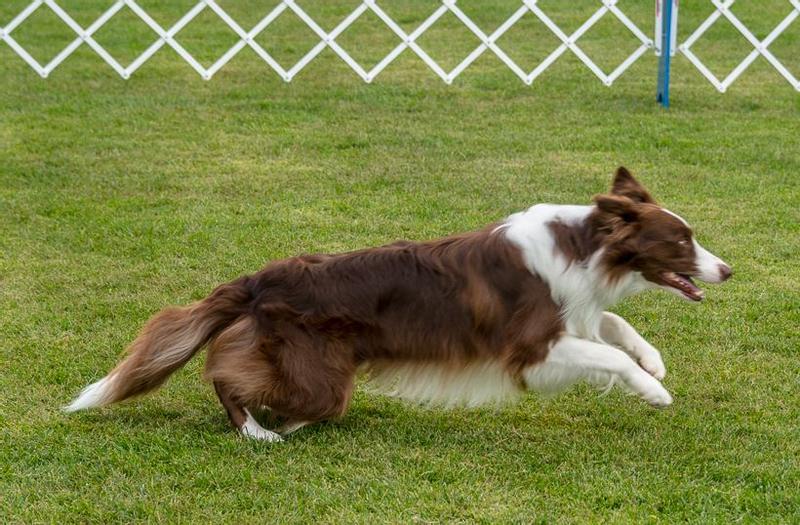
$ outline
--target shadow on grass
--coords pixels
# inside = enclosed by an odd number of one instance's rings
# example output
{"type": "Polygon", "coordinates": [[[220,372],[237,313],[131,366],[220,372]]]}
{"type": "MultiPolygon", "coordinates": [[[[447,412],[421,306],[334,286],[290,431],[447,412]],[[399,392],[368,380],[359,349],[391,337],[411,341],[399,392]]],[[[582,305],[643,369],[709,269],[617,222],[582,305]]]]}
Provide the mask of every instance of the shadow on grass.
{"type": "MultiPolygon", "coordinates": [[[[678,431],[676,414],[671,410],[653,410],[626,396],[618,396],[614,399],[582,399],[576,403],[574,396],[559,400],[526,399],[520,403],[497,408],[451,409],[422,407],[396,400],[359,394],[347,414],[340,419],[311,424],[286,437],[288,442],[304,446],[345,446],[354,444],[423,449],[464,447],[523,449],[541,446],[553,452],[564,451],[575,436],[585,436],[594,440],[626,441],[638,439],[644,435],[678,431]]],[[[76,419],[80,428],[72,432],[92,431],[111,436],[123,428],[128,435],[146,436],[154,433],[185,436],[200,436],[199,441],[207,441],[210,435],[222,438],[236,438],[237,434],[231,426],[223,409],[215,403],[194,403],[182,410],[143,400],[69,416],[76,419]]],[[[253,414],[265,428],[276,428],[282,421],[265,411],[253,414]]],[[[582,398],[587,394],[579,391],[578,396],[582,398]]]]}

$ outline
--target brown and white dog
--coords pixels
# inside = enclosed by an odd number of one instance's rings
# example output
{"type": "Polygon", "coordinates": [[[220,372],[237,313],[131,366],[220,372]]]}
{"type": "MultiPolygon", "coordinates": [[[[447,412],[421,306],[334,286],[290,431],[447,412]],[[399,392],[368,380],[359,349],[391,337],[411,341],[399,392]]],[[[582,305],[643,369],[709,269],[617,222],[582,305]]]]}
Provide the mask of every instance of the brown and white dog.
{"type": "Polygon", "coordinates": [[[481,230],[429,242],[405,242],[337,255],[304,255],[270,263],[261,271],[216,288],[206,299],[185,308],[168,308],[152,318],[130,348],[130,355],[104,378],[86,388],[66,410],[73,411],[117,402],[155,389],[208,342],[207,373],[233,425],[245,436],[271,441],[306,424],[343,415],[348,408],[357,374],[362,371],[383,391],[412,400],[447,405],[476,405],[504,400],[527,390],[555,392],[583,379],[602,386],[618,382],[653,406],[668,406],[673,400],[660,381],[666,373],[660,354],[623,319],[604,310],[626,296],[652,288],[662,288],[697,302],[704,296],[691,277],[716,284],[731,276],[731,268],[698,244],[685,220],[659,206],[625,168],[618,168],[609,194],[595,196],[593,206],[537,205],[481,230]],[[262,428],[250,413],[263,406],[286,422],[278,433],[262,428]]]}

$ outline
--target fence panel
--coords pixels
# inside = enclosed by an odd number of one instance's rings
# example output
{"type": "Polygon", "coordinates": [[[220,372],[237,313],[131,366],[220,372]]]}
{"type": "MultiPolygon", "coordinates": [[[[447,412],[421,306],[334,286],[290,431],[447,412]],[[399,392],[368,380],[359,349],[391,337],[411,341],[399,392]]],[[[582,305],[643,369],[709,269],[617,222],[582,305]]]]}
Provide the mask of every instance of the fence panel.
{"type": "MultiPolygon", "coordinates": [[[[164,28],[134,0],[117,0],[90,25],[83,27],[55,0],[34,0],[0,30],[0,38],[44,79],[82,45],[89,47],[124,79],[128,79],[159,50],[165,46],[169,47],[204,79],[210,79],[243,49],[249,48],[285,81],[290,82],[326,48],[330,49],[366,82],[371,82],[402,53],[409,50],[446,83],[450,84],[483,54],[490,51],[522,81],[530,85],[565,53],[571,52],[604,84],[609,86],[650,49],[659,55],[661,3],[665,0],[655,0],[655,26],[652,37],[633,22],[620,7],[617,0],[598,0],[596,10],[573,32],[567,33],[546,13],[537,0],[522,0],[518,8],[491,33],[481,28],[457,5],[456,0],[444,0],[414,30],[407,32],[374,0],[363,0],[330,31],[326,31],[294,0],[282,0],[249,30],[245,29],[214,0],[200,0],[170,27],[164,28]],[[144,22],[158,38],[127,66],[123,65],[96,41],[93,35],[123,9],[127,9],[144,22]],[[75,34],[75,38],[46,64],[39,63],[14,37],[14,31],[38,9],[49,9],[75,34]],[[400,39],[400,43],[368,70],[358,62],[337,42],[337,38],[367,11],[376,15],[390,32],[400,39]],[[531,71],[523,70],[497,42],[500,38],[525,16],[534,16],[561,42],[531,71]],[[453,14],[481,43],[448,72],[417,42],[447,12],[453,14]],[[238,41],[206,69],[179,41],[179,32],[187,27],[202,11],[210,11],[237,35],[238,41]],[[604,71],[580,46],[579,41],[602,17],[614,17],[636,41],[639,46],[610,72],[604,71]],[[312,31],[320,40],[293,65],[287,66],[279,62],[255,39],[280,16],[294,16],[312,31]]],[[[800,91],[800,82],[767,48],[800,14],[800,0],[786,0],[791,10],[766,38],[759,40],[730,10],[736,0],[709,0],[716,10],[676,48],[722,93],[761,55],[796,89],[800,91]],[[751,53],[724,79],[719,80],[692,51],[692,47],[715,22],[725,20],[734,26],[754,48],[751,53]]],[[[666,0],[674,2],[673,39],[677,34],[677,0],[666,0]]]]}
{"type": "Polygon", "coordinates": [[[770,65],[798,91],[800,91],[800,81],[769,51],[769,47],[789,26],[800,14],[800,0],[788,0],[787,4],[791,10],[763,40],[758,40],[750,30],[733,12],[732,8],[735,0],[709,0],[715,9],[690,35],[677,49],[689,60],[718,91],[723,92],[754,62],[759,55],[764,57],[770,65]],[[753,49],[723,80],[718,79],[692,50],[692,46],[718,21],[722,23],[729,23],[752,45],[753,49]]]}

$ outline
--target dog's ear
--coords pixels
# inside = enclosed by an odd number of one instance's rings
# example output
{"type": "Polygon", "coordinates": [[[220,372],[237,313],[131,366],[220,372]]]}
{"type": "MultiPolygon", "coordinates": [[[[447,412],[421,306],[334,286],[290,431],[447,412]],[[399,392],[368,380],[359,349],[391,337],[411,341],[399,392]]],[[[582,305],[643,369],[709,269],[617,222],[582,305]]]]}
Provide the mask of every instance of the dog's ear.
{"type": "Polygon", "coordinates": [[[625,167],[621,166],[616,171],[612,185],[611,194],[626,197],[635,202],[642,203],[655,203],[655,201],[649,193],[633,176],[625,167]]]}
{"type": "Polygon", "coordinates": [[[638,203],[626,196],[621,196],[610,194],[603,194],[594,196],[594,200],[599,210],[610,218],[618,218],[627,223],[632,223],[637,221],[639,217],[638,203]]]}

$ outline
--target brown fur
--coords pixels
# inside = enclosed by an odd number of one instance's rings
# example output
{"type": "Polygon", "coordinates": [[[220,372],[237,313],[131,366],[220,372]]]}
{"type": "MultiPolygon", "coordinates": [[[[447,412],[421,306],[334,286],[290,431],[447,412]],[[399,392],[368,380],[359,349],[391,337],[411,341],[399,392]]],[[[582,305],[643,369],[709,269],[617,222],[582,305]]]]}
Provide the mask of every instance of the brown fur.
{"type": "Polygon", "coordinates": [[[658,284],[664,284],[661,274],[666,270],[692,275],[696,270],[695,262],[696,256],[692,241],[692,231],[679,219],[668,213],[658,206],[648,192],[624,167],[619,167],[614,177],[611,193],[595,196],[596,208],[586,221],[578,224],[567,224],[557,221],[548,224],[554,236],[556,249],[572,263],[586,264],[590,256],[603,247],[603,262],[610,282],[631,271],[641,272],[645,278],[658,284]]]}
{"type": "Polygon", "coordinates": [[[185,309],[168,309],[153,318],[132,346],[132,355],[112,372],[115,376],[113,402],[152,390],[210,339],[206,371],[234,425],[241,427],[245,408],[269,407],[274,415],[294,421],[316,421],[341,416],[349,405],[357,369],[370,368],[377,374],[388,364],[438,364],[455,369],[491,359],[504,364],[510,377],[521,383],[520,372],[527,366],[545,359],[550,344],[563,330],[557,305],[552,301],[548,287],[524,266],[519,250],[491,228],[425,243],[402,242],[387,246],[338,255],[307,255],[274,262],[259,272],[218,288],[208,299],[185,309]]]}
{"type": "Polygon", "coordinates": [[[219,287],[206,299],[188,307],[178,308],[167,308],[149,320],[140,334],[128,349],[129,356],[108,374],[113,378],[112,386],[102,403],[109,404],[146,393],[160,386],[170,374],[182,366],[223,327],[242,314],[250,297],[247,289],[242,287],[241,280],[219,287]]]}
{"type": "MultiPolygon", "coordinates": [[[[269,408],[275,416],[286,418],[289,426],[338,417],[347,410],[358,369],[389,377],[399,370],[415,374],[429,367],[446,380],[465,370],[481,371],[487,363],[501,368],[502,380],[522,389],[522,370],[546,359],[550,345],[565,329],[549,287],[525,266],[520,250],[491,226],[479,231],[423,243],[405,242],[338,255],[306,255],[273,262],[259,272],[218,287],[207,299],[188,307],[166,309],[151,319],[130,348],[130,356],[108,374],[109,387],[96,390],[104,396],[93,404],[108,404],[151,391],[210,341],[206,372],[233,424],[240,429],[245,423],[247,409],[269,408]]],[[[691,231],[682,221],[661,209],[626,169],[618,169],[610,194],[595,196],[596,209],[581,223],[550,222],[556,250],[572,263],[585,264],[601,247],[608,280],[613,280],[632,270],[659,284],[666,270],[691,274],[696,270],[691,231]]]]}
{"type": "Polygon", "coordinates": [[[650,194],[633,176],[625,167],[621,166],[616,171],[612,185],[611,194],[626,197],[637,203],[646,203],[655,204],[655,201],[650,194]]]}

